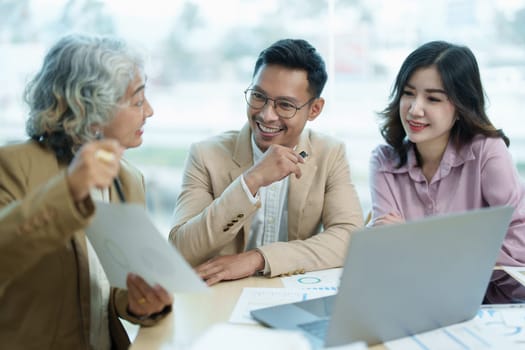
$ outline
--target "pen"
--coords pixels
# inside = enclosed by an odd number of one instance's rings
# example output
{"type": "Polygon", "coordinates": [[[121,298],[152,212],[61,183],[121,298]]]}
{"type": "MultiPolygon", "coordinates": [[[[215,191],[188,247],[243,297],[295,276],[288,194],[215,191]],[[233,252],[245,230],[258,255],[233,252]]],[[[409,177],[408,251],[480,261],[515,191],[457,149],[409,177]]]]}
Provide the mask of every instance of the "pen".
{"type": "Polygon", "coordinates": [[[113,183],[114,185],[120,201],[121,202],[123,203],[126,202],[124,194],[122,190],[120,181],[118,177],[118,176],[114,178],[113,183]]]}

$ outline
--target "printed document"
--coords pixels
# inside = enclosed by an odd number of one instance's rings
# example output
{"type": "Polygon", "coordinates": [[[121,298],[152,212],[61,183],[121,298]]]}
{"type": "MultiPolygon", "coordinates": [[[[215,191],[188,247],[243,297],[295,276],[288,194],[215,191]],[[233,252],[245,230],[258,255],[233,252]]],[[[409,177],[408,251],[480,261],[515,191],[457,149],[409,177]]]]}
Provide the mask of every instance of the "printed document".
{"type": "Polygon", "coordinates": [[[107,276],[111,286],[126,288],[126,278],[128,273],[133,273],[139,275],[152,286],[158,284],[171,293],[182,293],[203,291],[207,289],[206,285],[174,247],[162,235],[156,228],[143,207],[137,204],[130,203],[112,204],[97,201],[95,217],[86,231],[89,240],[94,248],[107,276]]]}

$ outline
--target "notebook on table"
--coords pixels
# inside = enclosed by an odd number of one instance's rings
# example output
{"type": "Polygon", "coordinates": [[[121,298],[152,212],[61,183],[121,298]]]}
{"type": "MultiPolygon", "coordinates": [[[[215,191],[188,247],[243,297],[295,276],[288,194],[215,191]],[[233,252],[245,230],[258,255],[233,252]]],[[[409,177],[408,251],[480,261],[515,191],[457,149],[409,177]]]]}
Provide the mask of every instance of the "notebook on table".
{"type": "Polygon", "coordinates": [[[369,228],[352,234],[337,295],[251,311],[253,318],[265,325],[276,328],[302,331],[310,340],[315,347],[342,345],[357,341],[364,341],[372,345],[468,320],[474,317],[481,304],[513,211],[512,207],[492,207],[455,214],[431,217],[407,223],[369,228]]]}

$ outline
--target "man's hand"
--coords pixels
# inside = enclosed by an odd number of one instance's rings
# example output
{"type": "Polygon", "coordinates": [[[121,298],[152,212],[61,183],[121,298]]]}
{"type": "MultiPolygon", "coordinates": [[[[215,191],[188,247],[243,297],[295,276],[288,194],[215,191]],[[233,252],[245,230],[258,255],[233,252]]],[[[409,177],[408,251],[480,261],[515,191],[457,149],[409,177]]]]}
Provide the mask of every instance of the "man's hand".
{"type": "Polygon", "coordinates": [[[203,280],[210,286],[224,280],[234,280],[250,276],[264,268],[264,258],[258,250],[251,250],[243,253],[216,257],[196,267],[196,271],[203,280]]]}
{"type": "Polygon", "coordinates": [[[398,224],[403,223],[405,222],[403,218],[397,214],[393,213],[389,213],[389,214],[381,216],[377,218],[373,221],[372,226],[379,226],[393,224],[398,224]]]}
{"type": "Polygon", "coordinates": [[[280,180],[293,173],[297,178],[301,178],[301,171],[297,164],[302,163],[306,162],[299,154],[290,148],[283,146],[274,144],[269,147],[260,160],[244,173],[244,180],[253,195],[256,194],[260,187],[267,186],[275,182],[280,180]]]}

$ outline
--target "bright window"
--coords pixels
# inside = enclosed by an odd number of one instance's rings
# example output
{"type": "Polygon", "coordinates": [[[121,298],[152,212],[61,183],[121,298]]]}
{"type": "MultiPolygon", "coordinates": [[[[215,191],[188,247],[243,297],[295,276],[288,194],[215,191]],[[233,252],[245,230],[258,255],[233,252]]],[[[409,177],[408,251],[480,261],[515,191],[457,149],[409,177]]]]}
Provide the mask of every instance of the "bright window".
{"type": "Polygon", "coordinates": [[[264,1],[238,0],[209,1],[201,0],[169,2],[165,1],[95,0],[0,0],[0,144],[24,139],[25,110],[21,98],[25,83],[38,68],[48,47],[66,32],[77,31],[117,35],[142,46],[150,54],[148,95],[155,111],[155,116],[147,121],[144,146],[127,152],[127,156],[142,170],[147,179],[148,207],[159,227],[167,234],[170,218],[180,186],[182,166],[190,144],[222,131],[240,128],[246,120],[243,90],[250,84],[253,65],[259,52],[274,41],[283,37],[305,38],[320,50],[329,67],[329,80],[323,94],[327,102],[324,113],[309,126],[341,138],[346,142],[354,180],[365,211],[369,210],[368,161],[371,149],[381,142],[375,113],[384,108],[396,73],[405,56],[423,42],[440,39],[468,45],[477,56],[489,102],[489,115],[495,125],[505,131],[511,140],[510,150],[521,173],[525,174],[525,123],[520,121],[525,107],[525,0],[455,0],[441,1],[371,0],[264,1]]]}

